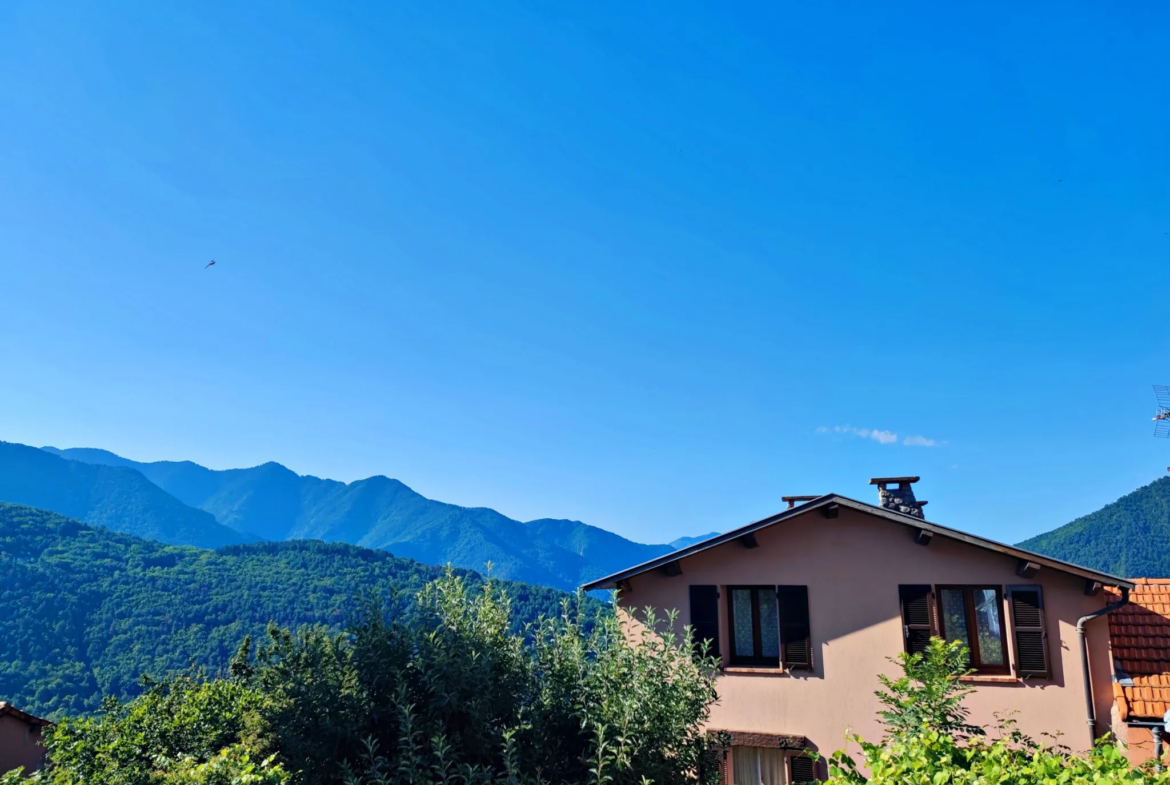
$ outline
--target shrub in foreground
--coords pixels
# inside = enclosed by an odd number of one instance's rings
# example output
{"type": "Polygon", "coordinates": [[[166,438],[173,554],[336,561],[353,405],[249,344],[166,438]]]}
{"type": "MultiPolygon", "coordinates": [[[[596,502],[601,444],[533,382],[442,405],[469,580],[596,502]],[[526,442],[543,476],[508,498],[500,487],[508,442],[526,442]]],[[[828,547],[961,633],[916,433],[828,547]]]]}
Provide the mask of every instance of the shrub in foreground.
{"type": "Polygon", "coordinates": [[[33,779],[51,785],[414,785],[574,785],[715,784],[719,774],[710,741],[700,729],[714,698],[713,659],[692,657],[690,633],[674,635],[672,617],[661,621],[648,612],[640,642],[629,642],[622,621],[611,612],[588,613],[580,599],[565,603],[559,616],[514,632],[508,597],[491,582],[473,589],[452,573],[417,594],[417,612],[391,619],[381,603],[369,601],[342,635],[319,628],[269,630],[269,639],[255,650],[247,639],[223,676],[209,679],[197,674],[148,686],[142,696],[125,704],[109,701],[99,717],[62,721],[45,735],[52,765],[33,779]]]}

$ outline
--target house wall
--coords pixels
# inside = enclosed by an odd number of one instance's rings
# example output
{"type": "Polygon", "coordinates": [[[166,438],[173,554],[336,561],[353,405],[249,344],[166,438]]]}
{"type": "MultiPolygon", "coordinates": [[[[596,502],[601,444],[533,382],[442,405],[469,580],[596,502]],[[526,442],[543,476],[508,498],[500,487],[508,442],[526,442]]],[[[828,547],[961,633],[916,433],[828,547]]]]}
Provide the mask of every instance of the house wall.
{"type": "MultiPolygon", "coordinates": [[[[1136,766],[1154,758],[1154,741],[1153,732],[1150,728],[1140,727],[1130,727],[1123,725],[1115,733],[1123,743],[1123,748],[1130,762],[1136,766]]],[[[1166,739],[1164,734],[1163,739],[1162,761],[1164,766],[1170,756],[1170,743],[1166,739]]]]}
{"type": "Polygon", "coordinates": [[[0,774],[22,766],[27,774],[40,768],[44,760],[45,750],[40,745],[40,729],[10,715],[0,716],[0,774]]]}
{"type": "MultiPolygon", "coordinates": [[[[1078,618],[1103,606],[1107,598],[1084,596],[1084,580],[1046,567],[1031,581],[1016,576],[1017,558],[936,535],[929,547],[915,544],[909,528],[842,507],[838,519],[829,520],[816,510],[756,532],[758,548],[748,549],[734,541],[683,559],[681,576],[668,577],[657,571],[633,577],[630,590],[618,600],[624,608],[678,609],[678,626],[689,623],[689,585],[807,584],[815,669],[802,674],[722,672],[717,681],[719,698],[710,715],[709,728],[807,736],[812,747],[826,754],[842,747],[849,728],[874,741],[881,737],[876,696],[879,673],[894,674],[898,668],[887,660],[904,650],[898,586],[902,584],[992,584],[1006,586],[1037,583],[1043,586],[1053,678],[1020,682],[1010,677],[979,681],[966,703],[976,724],[994,726],[996,712],[1013,712],[1021,730],[1039,740],[1043,734],[1062,734],[1061,742],[1079,750],[1090,745],[1075,624],[1078,618]]],[[[1088,634],[1098,736],[1108,731],[1112,701],[1110,650],[1106,622],[1102,619],[1089,623],[1088,634]]],[[[721,650],[726,661],[729,646],[725,588],[720,589],[721,650]]],[[[1014,659],[1010,612],[1004,608],[1010,658],[1014,659]]]]}

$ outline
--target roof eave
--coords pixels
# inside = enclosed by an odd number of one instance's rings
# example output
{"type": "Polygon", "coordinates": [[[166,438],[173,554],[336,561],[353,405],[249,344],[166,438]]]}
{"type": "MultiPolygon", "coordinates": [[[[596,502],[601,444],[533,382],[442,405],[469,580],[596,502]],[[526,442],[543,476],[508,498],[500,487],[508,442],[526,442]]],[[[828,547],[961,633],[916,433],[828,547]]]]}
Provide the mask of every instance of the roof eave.
{"type": "Polygon", "coordinates": [[[1110,586],[1133,589],[1135,585],[1132,581],[984,538],[835,494],[827,494],[809,502],[727,532],[586,584],[581,587],[586,591],[615,588],[618,583],[672,562],[677,561],[737,539],[792,517],[812,511],[832,503],[842,505],[863,513],[885,518],[898,523],[934,533],[1007,555],[1025,559],[1110,586]]]}

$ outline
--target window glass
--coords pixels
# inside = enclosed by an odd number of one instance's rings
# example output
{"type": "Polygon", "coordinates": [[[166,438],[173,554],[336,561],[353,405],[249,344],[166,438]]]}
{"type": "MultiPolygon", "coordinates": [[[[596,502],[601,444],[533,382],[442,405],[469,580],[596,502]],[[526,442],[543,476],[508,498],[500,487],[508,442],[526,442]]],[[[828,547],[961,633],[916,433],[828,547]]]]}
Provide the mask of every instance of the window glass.
{"type": "Polygon", "coordinates": [[[943,620],[943,625],[947,640],[952,641],[960,641],[970,649],[970,640],[968,636],[964,598],[964,593],[962,589],[943,589],[941,593],[943,620]]]}
{"type": "Polygon", "coordinates": [[[762,653],[763,657],[779,657],[780,651],[778,603],[775,591],[759,589],[759,603],[762,653]]]}
{"type": "Polygon", "coordinates": [[[732,748],[732,779],[735,785],[785,785],[786,773],[783,749],[748,747],[737,746],[732,748]]]}
{"type": "Polygon", "coordinates": [[[1006,662],[1002,644],[1002,634],[997,593],[994,589],[973,589],[973,598],[981,664],[985,666],[1002,666],[1006,662]]]}
{"type": "Polygon", "coordinates": [[[754,657],[753,617],[752,610],[751,589],[733,589],[732,594],[734,625],[734,639],[735,655],[743,657],[754,657]]]}

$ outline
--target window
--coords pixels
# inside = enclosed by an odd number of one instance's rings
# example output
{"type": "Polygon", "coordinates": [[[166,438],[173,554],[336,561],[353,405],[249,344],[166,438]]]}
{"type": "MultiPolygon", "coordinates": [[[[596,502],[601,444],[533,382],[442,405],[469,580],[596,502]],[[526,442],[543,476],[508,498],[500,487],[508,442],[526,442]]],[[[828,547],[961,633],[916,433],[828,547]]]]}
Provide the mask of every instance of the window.
{"type": "Polygon", "coordinates": [[[813,666],[807,586],[730,586],[728,590],[728,607],[730,642],[730,664],[810,670],[813,666]]]}
{"type": "Polygon", "coordinates": [[[1001,588],[995,586],[939,586],[937,589],[941,637],[949,641],[960,641],[969,649],[971,667],[980,673],[1003,674],[1011,673],[1008,663],[1001,588]]]}
{"type": "Polygon", "coordinates": [[[741,665],[755,665],[767,667],[779,667],[780,656],[779,621],[775,586],[729,586],[729,629],[731,633],[731,663],[741,665]]]}
{"type": "Polygon", "coordinates": [[[785,759],[784,750],[773,748],[737,746],[732,748],[732,761],[731,781],[736,785],[786,785],[785,759]]]}

